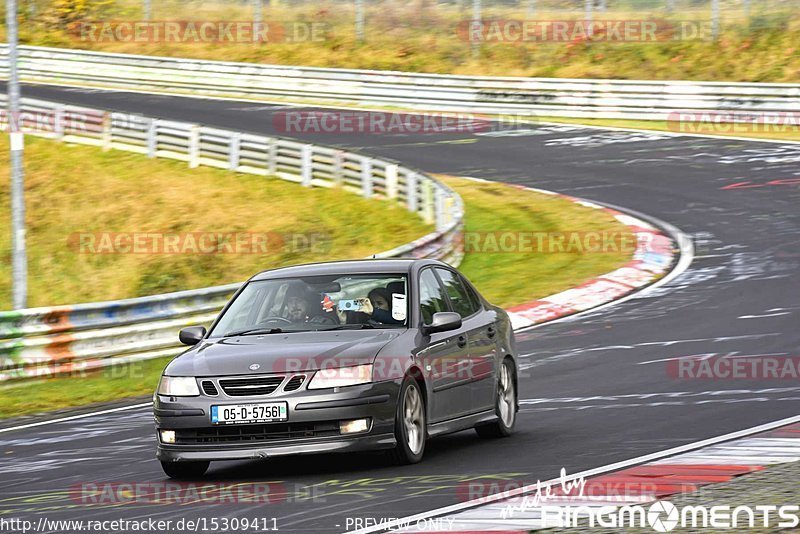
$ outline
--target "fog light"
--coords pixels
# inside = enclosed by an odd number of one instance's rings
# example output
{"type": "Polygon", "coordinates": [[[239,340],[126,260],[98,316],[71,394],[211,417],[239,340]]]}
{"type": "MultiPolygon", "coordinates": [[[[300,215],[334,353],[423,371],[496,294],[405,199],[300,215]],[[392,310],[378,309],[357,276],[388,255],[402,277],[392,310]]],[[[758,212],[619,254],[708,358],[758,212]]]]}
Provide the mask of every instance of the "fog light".
{"type": "Polygon", "coordinates": [[[174,444],[176,441],[176,435],[174,430],[160,430],[161,439],[162,443],[174,444]]]}
{"type": "Polygon", "coordinates": [[[340,433],[343,434],[359,433],[368,431],[370,419],[368,418],[361,419],[352,420],[344,421],[340,421],[340,433]]]}

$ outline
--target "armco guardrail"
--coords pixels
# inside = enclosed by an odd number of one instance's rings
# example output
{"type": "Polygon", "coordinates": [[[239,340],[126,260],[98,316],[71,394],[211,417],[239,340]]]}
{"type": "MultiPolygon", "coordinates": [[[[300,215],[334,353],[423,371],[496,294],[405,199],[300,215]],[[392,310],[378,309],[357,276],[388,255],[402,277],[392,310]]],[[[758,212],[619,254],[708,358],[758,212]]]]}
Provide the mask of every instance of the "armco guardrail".
{"type": "MultiPolygon", "coordinates": [[[[377,257],[432,257],[457,265],[462,255],[463,203],[457,194],[430,176],[392,161],[374,158],[328,147],[190,124],[23,98],[21,120],[23,131],[68,142],[94,145],[107,149],[118,149],[185,161],[192,167],[207,165],[245,173],[278,177],[307,186],[340,187],[368,198],[381,198],[402,204],[412,213],[435,225],[435,231],[415,241],[381,253],[377,257]]],[[[210,323],[239,284],[115,301],[0,312],[0,380],[68,373],[178,353],[177,331],[185,325],[210,323]]]]}
{"type": "MultiPolygon", "coordinates": [[[[25,82],[73,85],[253,99],[276,99],[370,106],[400,106],[414,109],[482,113],[522,113],[554,116],[666,120],[678,112],[743,112],[730,114],[729,121],[751,121],[750,112],[765,118],[800,111],[800,84],[601,80],[507,77],[478,77],[379,71],[311,68],[102,53],[77,50],[25,46],[20,49],[20,74],[25,82]]],[[[0,75],[6,76],[7,63],[0,67],[0,75]]],[[[2,46],[0,55],[8,52],[2,46]]]]}

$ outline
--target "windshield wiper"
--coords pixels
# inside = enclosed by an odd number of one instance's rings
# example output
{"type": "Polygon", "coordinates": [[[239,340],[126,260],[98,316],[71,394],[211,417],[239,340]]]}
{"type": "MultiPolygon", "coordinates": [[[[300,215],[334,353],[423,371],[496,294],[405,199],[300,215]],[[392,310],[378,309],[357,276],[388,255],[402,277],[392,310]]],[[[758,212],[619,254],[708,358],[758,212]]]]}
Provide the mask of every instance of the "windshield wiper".
{"type": "Polygon", "coordinates": [[[245,329],[236,331],[232,331],[225,334],[221,337],[231,337],[245,335],[253,335],[270,334],[283,333],[283,330],[280,328],[252,328],[250,329],[245,329]]]}
{"type": "Polygon", "coordinates": [[[363,323],[359,324],[348,324],[336,326],[332,328],[328,328],[321,331],[337,330],[358,329],[373,329],[376,327],[367,323],[363,323]]]}

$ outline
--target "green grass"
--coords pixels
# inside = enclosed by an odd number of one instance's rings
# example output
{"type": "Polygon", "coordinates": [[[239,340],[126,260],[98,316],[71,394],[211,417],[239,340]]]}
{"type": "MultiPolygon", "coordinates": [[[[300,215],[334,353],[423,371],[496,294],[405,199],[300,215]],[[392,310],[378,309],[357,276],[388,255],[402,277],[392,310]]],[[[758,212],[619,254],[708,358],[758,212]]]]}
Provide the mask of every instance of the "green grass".
{"type": "MultiPolygon", "coordinates": [[[[570,253],[507,253],[476,252],[467,254],[460,268],[489,300],[503,306],[518,304],[569,288],[600,274],[613,270],[628,260],[629,254],[619,252],[598,254],[574,252],[570,253]]],[[[580,206],[563,199],[495,183],[482,183],[450,177],[442,177],[466,201],[466,232],[563,232],[570,231],[627,233],[628,229],[604,212],[580,206]]],[[[43,379],[22,383],[0,384],[0,419],[74,406],[152,394],[168,358],[161,358],[149,361],[117,366],[84,375],[43,379]]],[[[192,179],[193,183],[198,184],[197,170],[189,171],[181,167],[175,170],[172,180],[192,179]]],[[[222,174],[221,178],[231,181],[247,178],[222,174]]],[[[219,283],[230,279],[219,274],[210,283],[219,283]]],[[[279,184],[283,188],[296,191],[299,186],[279,184]]],[[[111,211],[118,211],[117,201],[106,207],[111,211]]],[[[307,196],[315,192],[301,191],[307,196]]],[[[33,142],[30,146],[35,147],[41,143],[33,142]]],[[[90,152],[82,155],[89,160],[90,152]]],[[[165,216],[173,216],[168,209],[165,216]]],[[[153,212],[155,218],[163,215],[153,212]]]]}
{"type": "MultiPolygon", "coordinates": [[[[510,252],[493,252],[491,247],[486,247],[486,251],[476,251],[466,255],[460,268],[491,302],[506,308],[559,292],[578,285],[596,276],[616,269],[630,259],[632,253],[621,250],[610,250],[606,252],[593,252],[574,248],[567,252],[532,251],[510,252]]],[[[463,198],[467,214],[465,232],[481,235],[502,233],[531,232],[544,235],[562,232],[595,232],[599,235],[631,236],[630,230],[605,212],[581,206],[562,198],[520,189],[502,184],[470,181],[451,177],[441,177],[445,182],[456,190],[463,198]]]]}
{"type": "MultiPolygon", "coordinates": [[[[378,3],[367,3],[365,43],[355,40],[353,4],[319,2],[265,7],[264,16],[269,23],[325,23],[324,38],[318,41],[251,43],[90,42],[76,37],[48,0],[40,3],[36,16],[22,20],[21,42],[35,45],[83,48],[113,52],[311,66],[379,69],[481,75],[647,79],[674,79],[773,82],[797,82],[800,78],[800,21],[789,8],[754,4],[751,18],[746,19],[739,4],[723,6],[722,31],[718,40],[666,39],[666,32],[655,42],[608,42],[577,39],[568,42],[484,43],[475,57],[471,45],[457,31],[459,24],[471,18],[471,11],[425,1],[384,0],[378,3]]],[[[195,2],[188,14],[184,3],[165,1],[154,3],[154,20],[248,20],[252,16],[247,5],[209,1],[195,2]]],[[[594,14],[595,20],[670,20],[678,26],[685,21],[710,21],[708,6],[682,6],[672,16],[664,13],[663,2],[635,8],[620,3],[615,10],[594,14]]],[[[133,0],[118,0],[92,4],[81,20],[100,21],[138,20],[141,16],[141,3],[133,0]]],[[[485,5],[483,19],[540,20],[582,20],[582,10],[539,11],[531,18],[523,8],[485,5]]]]}
{"type": "Polygon", "coordinates": [[[151,360],[123,365],[115,365],[100,371],[58,378],[38,379],[30,381],[0,384],[0,419],[45,412],[66,408],[118,400],[152,394],[157,386],[159,378],[164,368],[171,358],[159,358],[151,360]]]}
{"type": "MultiPolygon", "coordinates": [[[[346,191],[321,188],[308,189],[280,180],[202,167],[191,170],[181,163],[117,151],[103,152],[93,147],[60,144],[53,141],[28,137],[26,141],[25,170],[29,266],[29,303],[31,307],[125,298],[241,281],[259,271],[283,265],[330,259],[359,258],[398,246],[432,231],[430,227],[398,205],[364,199],[346,191]],[[81,236],[145,233],[180,235],[195,233],[239,233],[267,239],[266,254],[259,249],[206,254],[92,253],[92,247],[80,247],[81,236]]],[[[0,310],[11,306],[11,247],[8,179],[0,181],[0,253],[0,310]]],[[[8,137],[0,139],[0,174],[8,176],[8,137]]]]}

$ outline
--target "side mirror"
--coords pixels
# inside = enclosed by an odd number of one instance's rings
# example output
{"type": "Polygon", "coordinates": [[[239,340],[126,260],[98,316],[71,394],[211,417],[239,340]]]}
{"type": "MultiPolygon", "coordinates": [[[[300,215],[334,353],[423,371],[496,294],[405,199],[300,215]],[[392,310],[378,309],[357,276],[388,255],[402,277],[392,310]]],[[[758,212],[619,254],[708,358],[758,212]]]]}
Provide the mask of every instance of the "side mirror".
{"type": "Polygon", "coordinates": [[[186,327],[180,330],[179,337],[180,342],[186,345],[195,345],[201,341],[206,334],[206,328],[202,326],[189,326],[191,327],[186,327]]]}
{"type": "Polygon", "coordinates": [[[425,335],[429,335],[433,333],[449,331],[457,329],[462,326],[462,320],[460,314],[453,312],[438,312],[433,315],[431,324],[422,326],[422,333],[425,335]]]}

